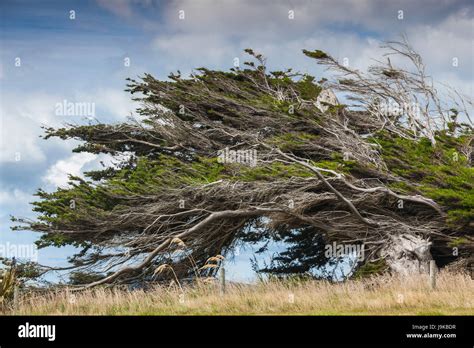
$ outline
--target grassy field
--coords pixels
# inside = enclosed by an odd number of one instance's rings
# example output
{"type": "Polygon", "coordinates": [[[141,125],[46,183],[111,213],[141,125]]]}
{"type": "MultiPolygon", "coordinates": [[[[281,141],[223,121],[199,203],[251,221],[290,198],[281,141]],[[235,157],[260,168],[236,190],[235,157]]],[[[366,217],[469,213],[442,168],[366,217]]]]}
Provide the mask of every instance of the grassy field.
{"type": "Polygon", "coordinates": [[[225,294],[221,295],[216,284],[200,284],[182,289],[176,286],[160,287],[146,291],[141,290],[131,291],[101,288],[78,292],[74,292],[64,289],[40,295],[23,294],[16,309],[6,308],[2,314],[35,315],[474,315],[474,281],[467,275],[440,272],[436,290],[429,290],[427,275],[401,279],[396,277],[384,276],[361,280],[350,280],[343,283],[333,284],[324,281],[286,282],[275,281],[258,283],[253,285],[228,284],[225,294]]]}

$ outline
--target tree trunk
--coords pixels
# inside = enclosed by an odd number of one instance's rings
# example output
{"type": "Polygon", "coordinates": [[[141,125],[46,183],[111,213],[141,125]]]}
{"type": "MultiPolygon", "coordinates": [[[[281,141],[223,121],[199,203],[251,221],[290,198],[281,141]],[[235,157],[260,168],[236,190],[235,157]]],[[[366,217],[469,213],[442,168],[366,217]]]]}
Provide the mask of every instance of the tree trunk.
{"type": "Polygon", "coordinates": [[[397,274],[406,275],[422,273],[428,273],[429,269],[429,261],[432,260],[432,256],[430,252],[431,243],[430,241],[419,236],[408,234],[403,234],[401,235],[391,236],[391,240],[386,247],[382,249],[381,256],[385,258],[386,263],[392,272],[397,274]]]}

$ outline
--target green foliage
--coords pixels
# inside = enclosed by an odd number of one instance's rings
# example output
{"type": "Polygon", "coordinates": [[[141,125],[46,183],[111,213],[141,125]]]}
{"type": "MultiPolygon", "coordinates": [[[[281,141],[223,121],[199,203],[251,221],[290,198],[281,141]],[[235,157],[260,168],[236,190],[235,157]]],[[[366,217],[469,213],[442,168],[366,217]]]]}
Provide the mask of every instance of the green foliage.
{"type": "Polygon", "coordinates": [[[331,170],[341,173],[350,173],[350,171],[353,167],[354,162],[356,161],[347,161],[327,160],[322,160],[324,161],[313,162],[311,163],[315,166],[319,168],[331,170]]]}
{"type": "Polygon", "coordinates": [[[318,96],[320,93],[322,89],[319,85],[314,83],[314,77],[309,75],[305,75],[305,77],[301,80],[296,83],[296,87],[299,92],[301,97],[306,100],[315,100],[318,96]]]}
{"type": "Polygon", "coordinates": [[[402,74],[398,71],[394,69],[387,69],[382,71],[382,74],[389,78],[394,79],[396,79],[402,76],[402,74]]]}
{"type": "MultiPolygon", "coordinates": [[[[59,221],[75,221],[80,219],[81,214],[86,211],[91,214],[99,214],[103,210],[110,210],[118,201],[107,195],[104,189],[99,186],[95,186],[91,183],[77,177],[70,176],[70,188],[58,188],[56,192],[50,193],[46,192],[40,189],[35,195],[41,198],[41,200],[33,203],[34,207],[33,210],[42,213],[38,220],[48,223],[55,223],[59,221]]],[[[63,245],[61,241],[63,237],[59,237],[58,244],[63,245]]]]}
{"type": "Polygon", "coordinates": [[[401,189],[407,193],[415,193],[419,192],[433,199],[447,209],[447,221],[452,227],[461,228],[466,227],[474,218],[474,169],[469,165],[468,160],[462,153],[461,149],[471,138],[466,135],[455,137],[444,132],[440,132],[436,137],[437,143],[434,148],[428,139],[424,138],[417,142],[380,132],[374,140],[382,146],[382,155],[387,164],[390,171],[411,181],[412,185],[398,181],[390,185],[394,189],[401,189]]]}
{"type": "Polygon", "coordinates": [[[106,183],[106,186],[112,193],[125,195],[133,193],[158,193],[165,189],[172,187],[179,187],[186,185],[204,184],[217,180],[224,167],[218,163],[216,159],[198,158],[193,162],[184,162],[174,157],[163,155],[155,160],[144,157],[139,158],[135,166],[130,168],[119,171],[115,176],[106,183]]]}
{"type": "MultiPolygon", "coordinates": [[[[79,246],[80,244],[73,240],[74,239],[69,238],[64,235],[60,234],[43,234],[35,243],[39,249],[51,246],[58,247],[62,247],[68,245],[72,245],[79,246]]],[[[60,220],[59,218],[56,220],[60,220]]]]}
{"type": "Polygon", "coordinates": [[[99,280],[103,278],[104,276],[99,274],[93,273],[82,272],[76,271],[77,272],[72,272],[69,278],[69,284],[74,285],[79,285],[88,284],[99,280]]]}
{"type": "Polygon", "coordinates": [[[325,255],[324,248],[325,240],[315,227],[310,226],[296,229],[292,229],[285,231],[281,230],[280,235],[281,241],[285,241],[286,249],[273,254],[271,258],[270,264],[266,265],[259,269],[257,263],[254,263],[254,268],[261,273],[274,275],[281,279],[302,281],[301,280],[311,276],[315,277],[314,269],[326,264],[329,260],[325,255]]]}
{"type": "Polygon", "coordinates": [[[449,247],[458,247],[466,244],[470,242],[465,238],[463,237],[459,237],[455,239],[448,244],[449,247]]]}
{"type": "Polygon", "coordinates": [[[307,170],[298,165],[292,164],[287,164],[279,162],[275,162],[265,166],[252,167],[244,166],[239,166],[237,174],[229,179],[249,182],[256,181],[273,181],[277,179],[287,179],[293,177],[310,177],[314,175],[307,170]]]}
{"type": "Polygon", "coordinates": [[[386,263],[382,258],[381,260],[370,262],[365,263],[358,268],[354,273],[352,277],[355,279],[359,279],[367,277],[378,274],[381,274],[386,271],[388,267],[386,263]]]}
{"type": "Polygon", "coordinates": [[[302,132],[295,132],[293,133],[286,133],[281,135],[275,136],[268,140],[268,143],[279,147],[283,151],[294,150],[294,149],[304,145],[307,143],[317,139],[318,135],[302,132]]]}
{"type": "MultiPolygon", "coordinates": [[[[122,204],[128,204],[127,198],[136,195],[154,193],[158,195],[162,190],[177,187],[204,184],[218,180],[225,167],[215,159],[199,158],[193,162],[187,163],[170,156],[162,155],[155,160],[144,157],[138,159],[135,166],[119,170],[110,178],[98,185],[94,182],[86,181],[77,177],[70,176],[69,188],[58,188],[56,192],[48,193],[41,189],[35,194],[41,199],[33,203],[33,210],[40,214],[37,221],[58,228],[71,222],[78,223],[82,221],[84,229],[87,229],[89,218],[93,217],[99,220],[115,209],[120,209],[122,204]]],[[[77,246],[84,246],[84,241],[77,241],[70,238],[65,234],[55,233],[43,234],[36,243],[39,248],[50,246],[60,247],[70,244],[77,246]]]]}
{"type": "Polygon", "coordinates": [[[328,105],[328,109],[327,112],[331,114],[337,115],[339,111],[345,108],[345,104],[331,105],[325,104],[328,105]]]}
{"type": "Polygon", "coordinates": [[[303,53],[307,56],[311,58],[318,59],[326,59],[330,57],[324,52],[320,50],[309,51],[305,49],[303,49],[303,53]]]}

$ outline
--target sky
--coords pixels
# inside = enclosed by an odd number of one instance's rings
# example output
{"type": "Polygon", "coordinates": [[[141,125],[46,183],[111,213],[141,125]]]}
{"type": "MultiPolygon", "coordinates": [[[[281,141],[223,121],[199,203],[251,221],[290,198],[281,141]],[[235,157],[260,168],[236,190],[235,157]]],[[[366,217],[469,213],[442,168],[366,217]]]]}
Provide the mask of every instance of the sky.
{"type": "MultiPolygon", "coordinates": [[[[122,122],[138,107],[124,91],[127,77],[136,78],[146,72],[164,80],[170,72],[179,70],[185,75],[202,66],[213,69],[230,69],[237,58],[243,63],[246,59],[244,48],[251,48],[267,57],[267,65],[274,71],[289,68],[314,75],[319,79],[326,73],[302,54],[301,49],[321,49],[340,60],[346,59],[350,66],[364,70],[383,53],[380,48],[382,41],[397,40],[404,34],[424,59],[430,75],[440,82],[447,83],[470,96],[474,96],[474,2],[467,0],[378,1],[374,0],[272,0],[182,0],[157,1],[147,0],[17,1],[1,0],[0,8],[0,245],[31,245],[40,235],[27,231],[10,231],[9,216],[34,217],[29,202],[34,201],[33,193],[40,187],[48,191],[67,185],[67,174],[78,175],[99,166],[100,160],[109,163],[110,159],[86,153],[72,153],[75,142],[40,138],[43,126],[59,127],[67,123],[86,123],[91,116],[102,122],[122,122]],[[90,113],[70,113],[58,111],[58,104],[88,105],[90,113]]],[[[68,247],[41,249],[37,254],[39,263],[62,266],[73,250],[68,247]]],[[[236,280],[248,276],[252,251],[245,250],[236,257],[235,266],[230,272],[236,280]]]]}

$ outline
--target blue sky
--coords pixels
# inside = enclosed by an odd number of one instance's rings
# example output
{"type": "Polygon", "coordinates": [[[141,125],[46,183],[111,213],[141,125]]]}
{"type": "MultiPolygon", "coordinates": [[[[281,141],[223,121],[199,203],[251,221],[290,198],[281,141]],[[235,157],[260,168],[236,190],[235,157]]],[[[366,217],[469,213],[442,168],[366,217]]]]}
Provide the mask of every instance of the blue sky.
{"type": "MultiPolygon", "coordinates": [[[[68,172],[77,175],[98,165],[103,158],[88,154],[71,154],[74,143],[51,139],[47,141],[41,139],[41,125],[60,126],[67,122],[80,123],[87,122],[83,117],[55,115],[55,105],[64,101],[95,103],[97,120],[105,122],[121,122],[137,108],[124,91],[126,77],[134,78],[146,72],[164,79],[172,71],[180,70],[186,74],[198,67],[229,69],[237,58],[244,62],[243,49],[250,47],[268,57],[268,66],[273,69],[292,68],[321,77],[324,72],[301,54],[301,49],[323,49],[338,59],[349,58],[349,65],[362,69],[371,64],[371,58],[380,58],[380,40],[398,39],[404,33],[424,58],[430,73],[439,81],[450,84],[469,95],[473,96],[474,66],[474,4],[470,1],[389,1],[347,0],[319,1],[300,0],[272,1],[228,0],[174,1],[120,0],[48,1],[4,1],[0,3],[1,29],[0,48],[0,242],[30,244],[39,237],[34,232],[9,232],[9,215],[31,217],[32,194],[40,187],[50,191],[65,184],[68,172]],[[451,60],[458,58],[459,65],[454,67],[451,60]],[[294,11],[294,19],[289,19],[289,11],[294,11]],[[71,11],[75,11],[75,19],[70,19],[71,11]],[[131,62],[128,67],[124,63],[127,58],[131,62]],[[22,65],[16,66],[19,57],[22,65]]],[[[39,252],[39,262],[51,264],[63,263],[72,249],[48,249],[39,252]]],[[[246,252],[237,261],[237,274],[249,269],[247,260],[251,253],[246,252]]]]}

